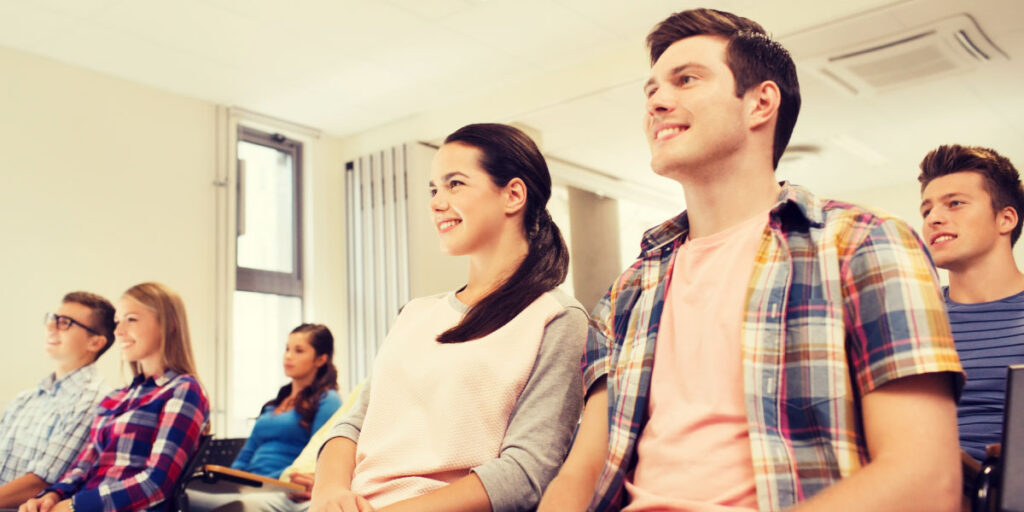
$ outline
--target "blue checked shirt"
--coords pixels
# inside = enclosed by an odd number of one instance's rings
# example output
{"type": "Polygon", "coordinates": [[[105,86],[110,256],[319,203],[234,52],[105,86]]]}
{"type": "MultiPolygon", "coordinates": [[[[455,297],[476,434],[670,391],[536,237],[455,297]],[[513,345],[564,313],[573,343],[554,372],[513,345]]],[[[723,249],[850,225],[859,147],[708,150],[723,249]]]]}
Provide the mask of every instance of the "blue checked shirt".
{"type": "MultiPolygon", "coordinates": [[[[745,316],[736,324],[741,333],[745,401],[759,510],[780,510],[812,496],[869,462],[858,398],[895,379],[932,372],[951,372],[958,376],[957,394],[964,381],[933,266],[917,234],[904,222],[840,202],[818,199],[805,189],[784,183],[759,247],[748,288],[745,316]]],[[[645,233],[640,258],[620,276],[593,312],[594,324],[583,361],[584,380],[587,389],[607,377],[609,409],[609,440],[608,455],[589,510],[619,510],[625,500],[624,482],[637,463],[636,444],[646,424],[656,340],[675,252],[688,235],[686,212],[645,233]]]]}
{"type": "Polygon", "coordinates": [[[43,379],[36,388],[22,392],[4,409],[0,422],[0,484],[5,484],[23,475],[31,473],[48,483],[55,482],[69,467],[84,445],[98,403],[109,389],[104,383],[94,364],[88,364],[58,379],[52,374],[43,379]]]}

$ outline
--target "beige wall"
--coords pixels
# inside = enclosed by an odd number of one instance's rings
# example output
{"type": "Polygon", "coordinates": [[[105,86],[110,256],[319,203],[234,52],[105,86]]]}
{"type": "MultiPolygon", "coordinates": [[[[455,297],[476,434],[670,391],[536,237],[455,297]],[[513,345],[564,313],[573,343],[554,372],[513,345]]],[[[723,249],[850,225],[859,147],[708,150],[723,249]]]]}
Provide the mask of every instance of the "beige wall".
{"type": "Polygon", "coordinates": [[[588,311],[592,311],[607,291],[610,285],[622,271],[622,263],[620,257],[619,209],[617,200],[574,187],[568,187],[568,199],[571,223],[574,227],[569,242],[573,272],[573,283],[576,297],[588,311]]]}
{"type": "MultiPolygon", "coordinates": [[[[213,182],[227,173],[226,134],[229,125],[224,108],[24,53],[0,48],[0,71],[5,88],[0,97],[0,286],[5,292],[0,301],[0,320],[8,331],[0,342],[11,359],[0,374],[0,404],[10,400],[17,391],[30,387],[53,368],[42,349],[42,314],[55,308],[64,292],[78,288],[98,292],[113,300],[129,286],[148,279],[164,282],[180,292],[186,303],[200,376],[211,393],[216,389],[218,343],[225,346],[231,310],[218,300],[218,291],[234,283],[217,270],[234,239],[227,238],[226,223],[233,222],[231,186],[218,189],[213,182]]],[[[307,302],[307,319],[326,323],[337,333],[345,333],[344,156],[339,139],[307,136],[305,174],[307,302]]],[[[101,371],[112,386],[126,381],[116,346],[101,360],[101,371]]],[[[344,348],[335,357],[342,373],[347,366],[344,348]]]]}
{"type": "Polygon", "coordinates": [[[429,192],[430,168],[433,156],[436,150],[426,145],[413,143],[408,145],[407,159],[408,165],[408,179],[409,207],[408,211],[410,266],[410,294],[412,298],[444,292],[458,288],[465,284],[468,273],[468,258],[450,256],[441,251],[439,240],[434,227],[429,207],[429,192]]]}
{"type": "MultiPolygon", "coordinates": [[[[0,168],[3,184],[0,188],[0,266],[3,276],[2,323],[8,331],[0,342],[11,359],[0,374],[0,399],[9,400],[15,391],[31,386],[52,368],[42,351],[41,314],[54,309],[63,293],[77,288],[94,291],[114,299],[129,286],[142,281],[159,280],[176,289],[185,299],[201,378],[208,380],[213,372],[214,214],[215,105],[177,96],[41,58],[0,48],[0,73],[7,88],[0,96],[0,168]]],[[[102,371],[111,383],[121,383],[119,352],[115,347],[102,359],[102,371]]]]}

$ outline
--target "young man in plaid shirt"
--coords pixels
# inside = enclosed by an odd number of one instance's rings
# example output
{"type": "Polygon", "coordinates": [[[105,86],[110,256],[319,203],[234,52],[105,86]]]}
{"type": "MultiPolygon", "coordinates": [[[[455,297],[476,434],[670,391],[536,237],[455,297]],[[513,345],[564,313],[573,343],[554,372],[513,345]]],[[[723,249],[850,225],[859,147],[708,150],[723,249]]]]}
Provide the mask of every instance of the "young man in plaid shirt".
{"type": "Polygon", "coordinates": [[[955,401],[963,380],[933,267],[918,236],[904,222],[844,203],[820,199],[801,187],[775,181],[774,171],[795,124],[800,102],[796,70],[790,55],[755,22],[720,11],[698,9],[675,14],[658,25],[648,37],[652,60],[644,128],[651,148],[653,170],[682,184],[688,210],[645,234],[639,259],[617,279],[594,313],[594,328],[582,366],[589,398],[572,452],[542,502],[540,510],[716,511],[763,510],[956,510],[959,506],[960,477],[955,401]]]}
{"type": "Polygon", "coordinates": [[[78,291],[66,294],[55,313],[45,316],[45,350],[55,363],[54,372],[43,379],[37,387],[18,394],[4,410],[0,420],[0,508],[16,507],[58,480],[70,466],[86,441],[97,404],[108,390],[93,363],[113,344],[114,309],[110,302],[96,294],[78,291]]]}

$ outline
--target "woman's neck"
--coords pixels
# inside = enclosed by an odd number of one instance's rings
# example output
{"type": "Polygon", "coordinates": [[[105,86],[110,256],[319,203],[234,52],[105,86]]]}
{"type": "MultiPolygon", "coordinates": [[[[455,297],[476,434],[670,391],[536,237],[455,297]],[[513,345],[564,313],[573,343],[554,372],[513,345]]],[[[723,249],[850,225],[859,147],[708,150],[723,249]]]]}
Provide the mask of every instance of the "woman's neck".
{"type": "Polygon", "coordinates": [[[293,379],[292,382],[291,392],[290,397],[297,397],[303,390],[311,385],[314,379],[314,375],[309,375],[297,379],[293,379]]]}
{"type": "Polygon", "coordinates": [[[166,371],[166,366],[162,360],[145,359],[139,361],[137,364],[140,371],[147,378],[155,378],[163,375],[166,371]]]}
{"type": "Polygon", "coordinates": [[[498,242],[470,255],[469,274],[466,286],[456,294],[460,301],[471,307],[499,287],[514,274],[529,252],[529,244],[520,232],[513,236],[500,237],[498,242]]]}

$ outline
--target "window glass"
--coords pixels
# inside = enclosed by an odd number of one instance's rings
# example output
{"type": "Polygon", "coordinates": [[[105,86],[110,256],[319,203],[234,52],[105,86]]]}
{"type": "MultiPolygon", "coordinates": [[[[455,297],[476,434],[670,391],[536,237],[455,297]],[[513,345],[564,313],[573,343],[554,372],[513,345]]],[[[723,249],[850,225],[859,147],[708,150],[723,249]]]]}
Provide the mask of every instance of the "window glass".
{"type": "Polygon", "coordinates": [[[242,267],[277,272],[292,273],[294,269],[294,206],[295,202],[294,175],[294,164],[291,154],[266,146],[241,140],[238,144],[238,159],[244,163],[239,174],[239,200],[241,204],[239,210],[239,235],[237,239],[237,266],[242,267]]]}

